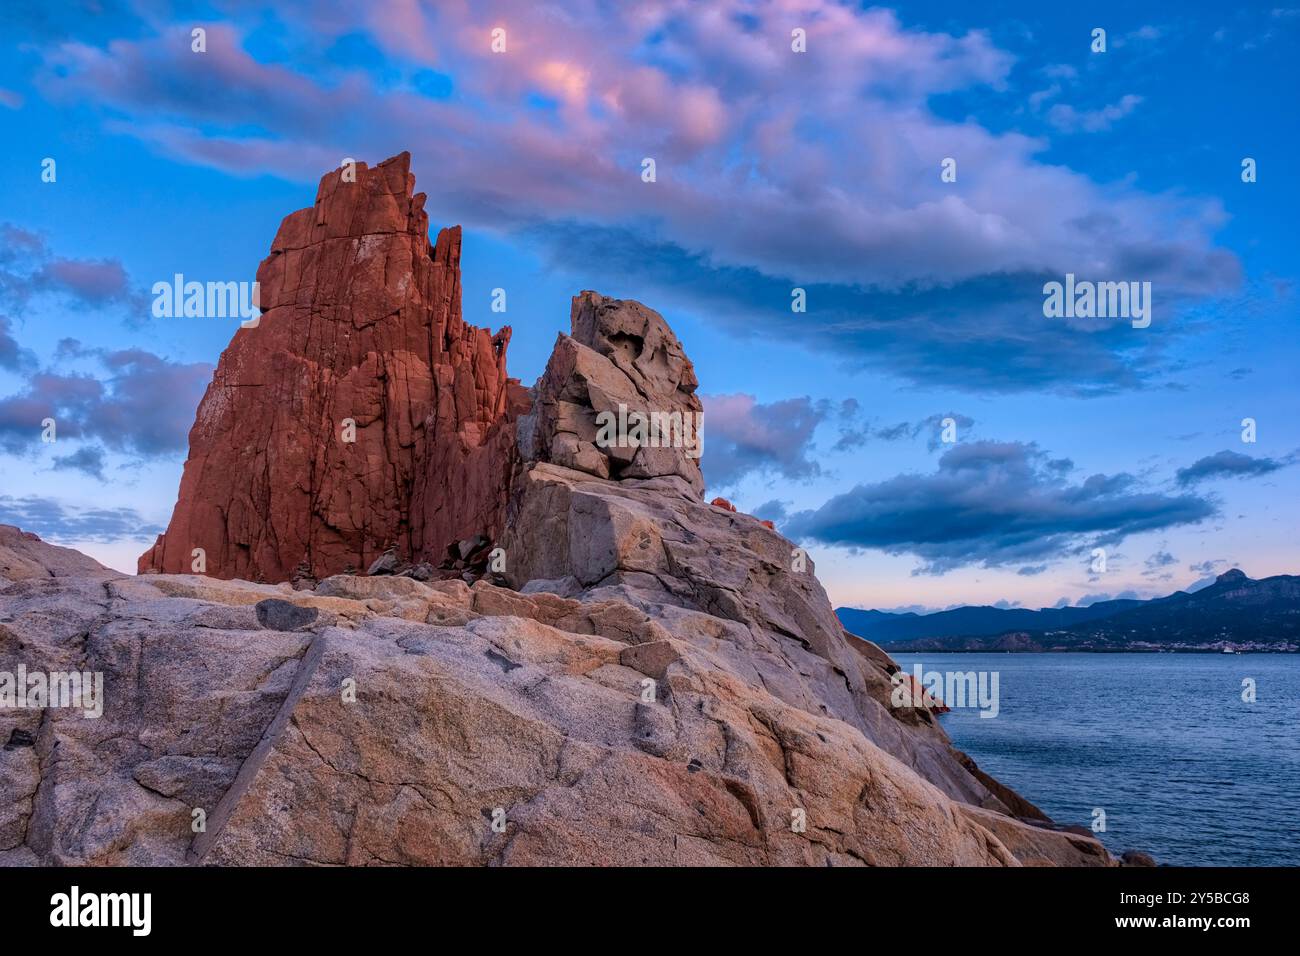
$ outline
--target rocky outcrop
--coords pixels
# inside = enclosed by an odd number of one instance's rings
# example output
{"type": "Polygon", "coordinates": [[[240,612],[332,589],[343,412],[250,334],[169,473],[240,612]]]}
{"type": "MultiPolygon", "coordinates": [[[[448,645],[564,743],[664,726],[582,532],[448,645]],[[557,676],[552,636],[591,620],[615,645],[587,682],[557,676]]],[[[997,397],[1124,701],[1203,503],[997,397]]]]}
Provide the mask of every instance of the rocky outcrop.
{"type": "MultiPolygon", "coordinates": [[[[757,686],[789,707],[843,721],[871,743],[914,769],[951,798],[1009,814],[1011,808],[964,764],[931,714],[946,708],[917,694],[927,707],[896,708],[891,700],[897,668],[884,652],[862,653],[866,643],[845,634],[815,574],[813,559],[770,527],[717,499],[708,505],[675,465],[652,477],[602,478],[602,469],[565,467],[568,456],[551,453],[573,422],[587,422],[609,391],[589,383],[617,381],[619,370],[658,364],[661,335],[627,338],[617,353],[582,351],[582,362],[552,361],[536,389],[535,423],[520,421],[521,465],[514,481],[502,544],[508,564],[504,576],[511,586],[527,593],[549,592],[584,601],[615,601],[634,607],[707,658],[711,670],[757,686]],[[564,396],[569,407],[560,415],[545,412],[554,396],[564,396]]],[[[629,325],[624,315],[659,317],[640,306],[582,293],[571,308],[573,339],[608,341],[629,325]]],[[[695,382],[688,363],[673,373],[671,360],[662,379],[695,382]]],[[[555,354],[575,354],[561,335],[555,354]]]]}
{"type": "Polygon", "coordinates": [[[309,590],[188,575],[129,577],[105,570],[78,576],[32,576],[0,590],[0,671],[76,669],[104,674],[104,715],[92,720],[69,708],[0,712],[0,865],[331,865],[507,864],[1110,865],[1096,840],[1027,825],[999,811],[968,806],[925,778],[925,760],[894,755],[816,701],[818,680],[788,669],[780,652],[743,646],[737,622],[697,612],[651,614],[623,601],[393,577],[333,576],[309,590]]]}
{"type": "Polygon", "coordinates": [[[357,163],[354,182],[340,169],[322,177],[314,206],[286,216],[258,273],[263,314],[255,327],[237,330],[199,407],[177,503],[166,532],[139,561],[140,572],[188,572],[195,569],[193,549],[202,549],[206,575],[282,582],[294,576],[317,579],[346,570],[364,570],[390,547],[409,561],[442,562],[449,544],[482,532],[494,537],[500,530],[514,443],[513,419],[527,403],[525,391],[506,375],[507,326],[494,336],[461,319],[460,228],[443,230],[431,246],[426,213],[405,153],[373,168],[357,163]]]}
{"type": "Polygon", "coordinates": [[[199,411],[175,517],[133,579],[21,537],[24,573],[0,581],[0,671],[80,671],[103,675],[102,717],[53,705],[0,712],[0,864],[494,864],[1115,865],[1096,839],[1054,829],[1042,814],[954,750],[935,716],[936,701],[894,706],[898,666],[878,647],[845,634],[807,556],[768,524],[702,497],[695,371],[663,318],[640,304],[582,292],[528,405],[504,374],[504,341],[460,323],[455,265],[459,234],[445,231],[431,251],[403,156],[342,183],[327,175],[314,208],[289,216],[262,271],[269,309],[258,329],[238,332],[199,411]],[[346,448],[333,441],[337,419],[356,417],[358,441],[346,448]],[[192,547],[208,548],[208,575],[185,574],[192,547]],[[440,561],[466,580],[435,580],[440,561]]]}
{"type": "Polygon", "coordinates": [[[573,299],[570,318],[571,335],[560,334],[546,370],[536,386],[532,412],[520,423],[521,445],[528,456],[601,478],[677,478],[698,499],[704,486],[700,467],[702,404],[696,396],[697,378],[678,340],[659,314],[636,302],[610,299],[588,290],[573,299]]]}
{"type": "Polygon", "coordinates": [[[97,561],[72,549],[46,544],[36,534],[24,531],[12,525],[0,524],[0,587],[14,581],[37,578],[81,576],[106,571],[97,561]]]}

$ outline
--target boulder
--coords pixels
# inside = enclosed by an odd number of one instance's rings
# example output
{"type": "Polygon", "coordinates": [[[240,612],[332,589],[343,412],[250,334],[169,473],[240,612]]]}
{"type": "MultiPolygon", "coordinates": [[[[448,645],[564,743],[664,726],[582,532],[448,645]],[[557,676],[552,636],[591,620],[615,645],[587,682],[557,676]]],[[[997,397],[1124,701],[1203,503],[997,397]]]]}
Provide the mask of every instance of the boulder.
{"type": "Polygon", "coordinates": [[[700,469],[702,405],[695,393],[698,384],[693,367],[675,336],[659,314],[635,301],[614,300],[586,290],[571,301],[570,335],[560,335],[545,371],[534,390],[534,404],[526,422],[520,423],[521,445],[528,457],[602,478],[676,478],[698,498],[705,487],[700,469]]]}

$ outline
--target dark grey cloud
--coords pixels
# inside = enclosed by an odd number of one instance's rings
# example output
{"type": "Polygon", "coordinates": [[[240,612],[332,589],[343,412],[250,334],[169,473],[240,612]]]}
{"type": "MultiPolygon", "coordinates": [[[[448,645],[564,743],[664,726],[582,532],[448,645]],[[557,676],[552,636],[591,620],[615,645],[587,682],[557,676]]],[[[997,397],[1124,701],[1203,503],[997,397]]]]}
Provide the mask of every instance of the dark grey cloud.
{"type": "Polygon", "coordinates": [[[782,527],[791,536],[844,547],[878,549],[893,554],[913,553],[924,561],[921,573],[940,573],[961,566],[976,565],[988,567],[1037,563],[1084,553],[1099,545],[1114,546],[1128,535],[1199,522],[1216,513],[1212,502],[1191,494],[1168,495],[1142,490],[1133,476],[1096,474],[1073,484],[1035,444],[982,441],[958,445],[941,456],[934,474],[905,474],[874,484],[860,485],[831,499],[817,509],[793,514],[782,527]]]}
{"type": "Polygon", "coordinates": [[[213,370],[209,363],[176,363],[141,349],[110,351],[82,349],[73,339],[60,343],[60,355],[88,358],[99,368],[95,375],[44,370],[30,375],[22,391],[0,399],[0,448],[17,454],[40,446],[43,419],[54,418],[57,438],[97,440],[110,450],[147,456],[183,451],[196,408],[213,370]]]}
{"type": "Polygon", "coordinates": [[[1261,476],[1276,471],[1294,462],[1294,455],[1279,460],[1266,457],[1256,458],[1229,450],[1224,450],[1197,460],[1191,465],[1179,469],[1176,474],[1177,484],[1186,487],[1208,480],[1232,477],[1244,478],[1261,476]]]}
{"type": "Polygon", "coordinates": [[[75,508],[64,504],[55,499],[38,496],[15,497],[0,495],[0,523],[11,524],[36,533],[46,540],[65,541],[83,540],[110,542],[126,538],[150,539],[163,531],[162,527],[148,523],[136,510],[129,508],[75,508]]]}
{"type": "MultiPolygon", "coordinates": [[[[520,236],[536,243],[554,268],[568,270],[580,263],[584,281],[624,295],[704,314],[737,337],[791,341],[790,289],[796,285],[807,289],[808,311],[797,316],[800,346],[834,357],[847,369],[891,374],[920,387],[942,386],[992,395],[1043,391],[1088,398],[1164,386],[1173,366],[1164,350],[1187,331],[1171,318],[1206,292],[1191,292],[1192,279],[1171,277],[1182,269],[1173,250],[1151,247],[1126,249],[1114,273],[1097,279],[1171,275],[1153,321],[1161,326],[1158,336],[1132,329],[1127,321],[1085,327],[1043,317],[1043,284],[1063,276],[1038,272],[998,273],[941,284],[909,283],[892,287],[805,282],[796,275],[778,278],[753,268],[721,265],[711,258],[628,229],[552,222],[523,229],[520,236]]],[[[1205,285],[1218,289],[1236,286],[1240,270],[1233,256],[1214,253],[1206,261],[1205,285]]]]}
{"type": "Polygon", "coordinates": [[[68,455],[55,457],[53,468],[57,470],[68,470],[77,471],[100,480],[104,480],[105,453],[103,448],[91,445],[83,447],[68,455]]]}
{"type": "Polygon", "coordinates": [[[759,505],[751,512],[753,516],[761,519],[774,521],[774,523],[784,521],[787,515],[787,508],[785,503],[775,498],[759,505]]]}

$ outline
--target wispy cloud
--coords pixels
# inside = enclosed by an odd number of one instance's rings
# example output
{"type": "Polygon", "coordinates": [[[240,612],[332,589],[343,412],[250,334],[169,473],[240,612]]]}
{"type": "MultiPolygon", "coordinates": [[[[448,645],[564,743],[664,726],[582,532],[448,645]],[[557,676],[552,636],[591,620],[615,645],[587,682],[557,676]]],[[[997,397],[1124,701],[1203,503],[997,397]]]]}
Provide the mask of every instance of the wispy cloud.
{"type": "Polygon", "coordinates": [[[1134,94],[1127,94],[1115,103],[1090,110],[1080,110],[1068,104],[1060,103],[1053,105],[1047,114],[1048,121],[1056,128],[1064,132],[1098,132],[1108,130],[1119,120],[1131,114],[1142,103],[1142,97],[1134,94]]]}
{"type": "Polygon", "coordinates": [[[1281,459],[1266,457],[1253,457],[1226,449],[1212,455],[1206,456],[1177,471],[1176,478],[1178,484],[1186,487],[1210,480],[1224,478],[1243,478],[1256,477],[1272,473],[1294,463],[1296,456],[1292,454],[1281,459]]]}

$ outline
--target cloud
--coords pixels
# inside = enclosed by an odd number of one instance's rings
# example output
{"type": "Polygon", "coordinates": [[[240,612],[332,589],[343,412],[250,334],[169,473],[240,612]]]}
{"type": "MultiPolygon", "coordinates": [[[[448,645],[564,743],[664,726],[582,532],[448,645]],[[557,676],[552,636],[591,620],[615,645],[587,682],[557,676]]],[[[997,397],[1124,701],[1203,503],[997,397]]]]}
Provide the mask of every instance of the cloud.
{"type": "Polygon", "coordinates": [[[86,475],[104,481],[105,452],[102,448],[95,446],[84,446],[68,456],[55,456],[53,468],[57,470],[69,470],[78,471],[86,475]]]}
{"type": "MultiPolygon", "coordinates": [[[[1169,336],[1136,336],[1121,324],[1086,332],[1041,319],[1041,285],[1086,266],[1091,280],[1143,278],[1159,286],[1166,315],[1195,298],[1223,294],[1239,281],[1240,264],[1212,238],[1226,217],[1218,199],[1143,192],[1129,183],[1102,184],[1044,157],[1049,141],[941,116],[929,105],[936,95],[1006,89],[1015,59],[982,31],[954,33],[908,27],[891,11],[818,0],[798,4],[811,52],[790,52],[790,6],[783,0],[723,0],[708,4],[551,6],[520,1],[467,5],[370,4],[348,16],[286,1],[276,11],[295,47],[295,71],[248,52],[256,18],[234,6],[234,21],[209,25],[207,55],[189,53],[188,22],[161,26],[153,37],[45,42],[37,84],[50,98],[98,107],[108,128],[172,157],[242,175],[273,174],[311,182],[346,155],[377,159],[409,147],[429,207],[449,219],[529,238],[559,266],[612,286],[610,278],[698,305],[703,288],[719,324],[787,342],[791,287],[808,289],[805,342],[854,364],[888,369],[908,380],[976,390],[1111,390],[1140,387],[1154,375],[1169,336]],[[358,34],[383,53],[383,65],[332,62],[330,50],[358,34]],[[432,97],[389,74],[412,78],[430,69],[450,78],[454,94],[432,97]],[[490,53],[486,23],[509,24],[508,54],[490,53]],[[960,157],[960,189],[939,181],[938,161],[960,157]],[[659,179],[641,183],[641,160],[656,158],[659,179]]],[[[1093,126],[1092,114],[1072,113],[1067,124],[1093,126]]]]}
{"type": "Polygon", "coordinates": [[[933,414],[915,423],[903,422],[890,426],[881,427],[872,431],[872,436],[885,441],[897,441],[905,439],[915,439],[923,433],[927,434],[927,448],[933,452],[944,445],[943,436],[946,421],[952,420],[957,440],[967,438],[975,423],[974,419],[961,413],[947,412],[933,414]]]}
{"type": "Polygon", "coordinates": [[[702,467],[709,488],[731,488],[748,474],[764,474],[792,481],[805,481],[821,474],[820,464],[811,457],[814,430],[832,413],[830,403],[813,401],[806,397],[761,404],[751,394],[703,396],[705,411],[705,437],[702,467]]]}
{"type": "Polygon", "coordinates": [[[1052,460],[1031,443],[979,441],[959,445],[941,455],[936,472],[929,475],[905,474],[874,484],[860,485],[827,501],[819,509],[793,514],[782,526],[787,535],[842,547],[879,549],[892,554],[914,554],[924,561],[919,573],[940,573],[963,566],[995,567],[1077,555],[1101,544],[1113,545],[1132,534],[1199,522],[1216,512],[1211,502],[1192,495],[1169,496],[1142,490],[1133,476],[1095,474],[1077,483],[1068,482],[1060,469],[1051,467],[1052,460]]]}
{"type": "Polygon", "coordinates": [[[1248,478],[1268,474],[1294,463],[1294,454],[1279,460],[1266,457],[1256,458],[1229,450],[1224,450],[1200,459],[1188,466],[1178,469],[1175,479],[1180,486],[1189,487],[1203,481],[1229,477],[1248,478]]]}
{"type": "Polygon", "coordinates": [[[16,110],[22,107],[24,100],[20,94],[11,90],[0,88],[0,106],[16,110]]]}
{"type": "Polygon", "coordinates": [[[1145,562],[1146,568],[1150,571],[1156,571],[1177,563],[1177,559],[1172,554],[1162,549],[1157,551],[1148,557],[1145,562]]]}
{"type": "Polygon", "coordinates": [[[1046,101],[1060,95],[1062,88],[1059,83],[1053,83],[1041,90],[1036,91],[1029,96],[1028,101],[1030,108],[1035,111],[1039,110],[1046,101]]]}
{"type": "Polygon", "coordinates": [[[12,321],[7,317],[0,314],[0,369],[8,369],[12,371],[17,371],[30,365],[34,360],[30,352],[20,347],[17,341],[12,335],[12,321]]]}
{"type": "Polygon", "coordinates": [[[1141,573],[1143,577],[1164,581],[1173,579],[1173,574],[1166,569],[1178,563],[1178,559],[1166,550],[1160,549],[1149,556],[1144,562],[1145,568],[1141,573]]]}
{"type": "Polygon", "coordinates": [[[2,223],[0,227],[0,265],[4,265],[30,257],[39,257],[44,255],[46,250],[44,239],[37,233],[9,223],[2,223]]]}
{"type": "Polygon", "coordinates": [[[55,499],[37,496],[15,497],[0,494],[0,523],[11,524],[36,533],[46,540],[113,542],[125,538],[148,540],[163,531],[162,527],[151,524],[132,508],[81,508],[65,505],[55,499]]]}
{"type": "Polygon", "coordinates": [[[753,516],[761,519],[774,521],[774,523],[784,521],[787,515],[786,503],[776,499],[772,499],[757,506],[752,512],[753,516]]]}
{"type": "MultiPolygon", "coordinates": [[[[1000,274],[945,286],[915,285],[896,291],[832,284],[806,285],[810,311],[799,316],[799,344],[831,356],[847,369],[889,373],[926,388],[940,382],[953,388],[990,393],[1058,392],[1089,397],[1148,387],[1161,372],[1161,352],[1181,334],[1171,324],[1159,335],[1136,338],[1126,320],[1087,330],[1042,317],[1043,282],[1062,279],[1062,274],[1000,274]]],[[[525,236],[552,269],[563,270],[572,258],[584,261],[584,277],[603,287],[629,290],[625,294],[704,314],[740,341],[759,335],[790,343],[789,309],[791,281],[765,276],[756,269],[727,268],[631,229],[605,229],[558,221],[530,227],[525,236]]],[[[1183,250],[1142,248],[1129,242],[1115,270],[1126,276],[1165,273],[1170,301],[1162,309],[1174,314],[1181,295],[1175,290],[1198,284],[1205,292],[1236,270],[1228,256],[1205,264],[1212,274],[1199,277],[1186,274],[1183,266],[1201,258],[1190,246],[1183,250]]],[[[1092,218],[1106,219],[1110,213],[1092,210],[1092,218]]]]}
{"type": "Polygon", "coordinates": [[[1098,132],[1108,130],[1116,122],[1132,113],[1142,101],[1142,97],[1130,93],[1114,103],[1095,110],[1078,110],[1068,104],[1057,103],[1047,113],[1048,122],[1060,131],[1069,133],[1082,132],[1098,132]]]}
{"type": "Polygon", "coordinates": [[[119,261],[110,259],[86,260],[55,258],[42,265],[34,278],[36,288],[51,291],[62,292],[85,304],[96,306],[128,301],[133,297],[126,271],[119,261]]]}
{"type": "Polygon", "coordinates": [[[134,288],[122,263],[116,259],[79,259],[54,255],[42,235],[6,222],[0,229],[0,295],[17,307],[23,307],[36,294],[49,294],[65,297],[75,303],[95,308],[113,305],[122,305],[141,313],[148,302],[142,292],[134,288]]]}
{"type": "Polygon", "coordinates": [[[74,339],[60,343],[60,355],[92,360],[100,370],[99,376],[43,370],[30,375],[22,391],[0,399],[0,447],[14,454],[35,450],[41,440],[43,419],[55,419],[57,439],[95,439],[112,450],[148,457],[184,450],[193,415],[214,368],[208,363],[176,363],[139,348],[114,351],[84,350],[74,339]]]}

